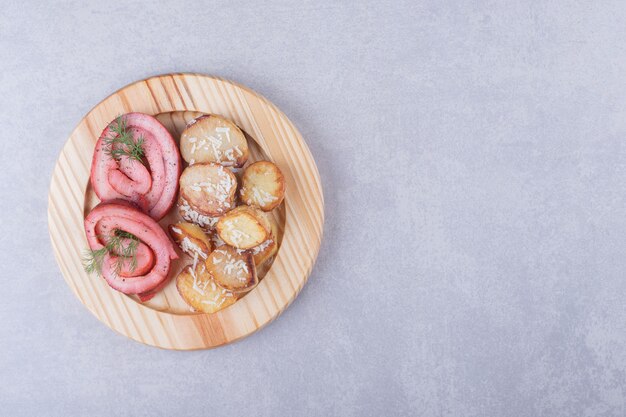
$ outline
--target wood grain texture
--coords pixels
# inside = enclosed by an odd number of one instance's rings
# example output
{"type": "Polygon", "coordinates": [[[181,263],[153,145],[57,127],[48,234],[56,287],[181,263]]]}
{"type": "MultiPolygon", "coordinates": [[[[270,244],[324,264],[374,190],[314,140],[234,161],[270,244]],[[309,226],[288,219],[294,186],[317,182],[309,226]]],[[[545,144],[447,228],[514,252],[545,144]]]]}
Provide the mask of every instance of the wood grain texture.
{"type": "MultiPolygon", "coordinates": [[[[296,297],[308,278],[320,248],[323,225],[323,196],[317,167],[304,140],[286,116],[267,100],[251,90],[227,80],[196,74],[167,74],[134,83],[107,97],[83,118],[67,141],[58,159],[51,181],[48,208],[49,231],[56,258],[66,282],[81,301],[96,317],[112,329],[137,341],[161,348],[184,350],[212,348],[238,340],[263,327],[280,314],[296,297]],[[246,132],[251,146],[251,160],[266,159],[274,161],[284,173],[287,186],[284,203],[273,212],[282,230],[282,240],[273,264],[258,286],[232,306],[213,314],[194,313],[182,302],[171,282],[158,297],[146,304],[113,290],[100,278],[88,275],[83,271],[80,258],[87,244],[82,221],[97,200],[89,185],[89,172],[95,143],[104,127],[117,116],[132,111],[155,115],[177,138],[186,121],[201,113],[218,114],[232,120],[246,132]]],[[[176,214],[171,213],[161,224],[177,219],[176,214]]],[[[178,261],[173,269],[180,269],[187,261],[178,261]]]]}

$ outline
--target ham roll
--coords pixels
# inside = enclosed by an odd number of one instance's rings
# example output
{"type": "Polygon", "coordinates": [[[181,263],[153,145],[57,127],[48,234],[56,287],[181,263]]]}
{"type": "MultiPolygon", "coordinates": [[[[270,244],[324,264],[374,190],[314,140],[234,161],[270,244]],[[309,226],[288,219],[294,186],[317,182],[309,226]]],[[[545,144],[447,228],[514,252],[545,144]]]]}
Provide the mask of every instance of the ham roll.
{"type": "Polygon", "coordinates": [[[133,203],[155,220],[163,218],[175,202],[178,182],[181,172],[181,160],[178,146],[166,128],[154,117],[141,113],[129,113],[122,116],[127,130],[131,133],[134,140],[143,139],[142,145],[144,157],[142,162],[122,154],[119,158],[112,158],[110,139],[115,137],[114,128],[118,120],[113,121],[106,127],[97,141],[92,162],[90,181],[95,192],[101,201],[125,200],[133,203]]]}
{"type": "MultiPolygon", "coordinates": [[[[138,240],[136,252],[136,263],[133,268],[129,259],[124,259],[120,263],[118,257],[119,253],[107,253],[104,257],[102,264],[102,276],[112,288],[126,294],[137,294],[141,301],[146,301],[167,284],[171,260],[178,258],[173,244],[163,229],[158,225],[154,219],[126,202],[119,201],[104,202],[95,207],[85,219],[84,224],[89,247],[93,252],[106,246],[108,241],[120,230],[134,235],[138,240]]],[[[122,238],[122,245],[126,246],[131,240],[122,238]]]]}

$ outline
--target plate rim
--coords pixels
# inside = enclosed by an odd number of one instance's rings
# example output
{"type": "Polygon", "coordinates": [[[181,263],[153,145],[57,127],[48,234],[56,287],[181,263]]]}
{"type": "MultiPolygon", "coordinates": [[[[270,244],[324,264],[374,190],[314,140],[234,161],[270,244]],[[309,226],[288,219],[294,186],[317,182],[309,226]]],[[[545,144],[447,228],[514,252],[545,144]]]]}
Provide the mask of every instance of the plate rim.
{"type": "Polygon", "coordinates": [[[183,350],[210,349],[238,341],[261,329],[278,317],[296,298],[307,281],[318,255],[323,233],[324,217],[324,200],[320,177],[315,161],[301,134],[285,114],[266,98],[245,85],[220,77],[191,72],[176,72],[156,75],[132,82],[105,97],[82,117],[65,142],[56,160],[49,187],[47,213],[49,234],[54,254],[64,280],[78,299],[100,321],[116,332],[147,345],[166,349],[183,350]],[[103,125],[88,127],[97,119],[116,112],[141,111],[151,101],[154,112],[142,112],[154,115],[174,111],[192,111],[211,113],[206,106],[196,104],[201,95],[210,103],[205,91],[209,86],[228,92],[231,99],[221,99],[234,106],[235,112],[243,111],[250,123],[257,123],[257,114],[250,109],[251,105],[258,106],[275,123],[269,122],[276,137],[271,141],[253,132],[249,132],[266,154],[275,161],[273,149],[281,149],[287,145],[298,145],[297,155],[302,166],[289,159],[288,174],[300,182],[304,175],[312,177],[312,183],[305,178],[307,185],[314,184],[304,192],[313,192],[314,214],[305,220],[313,226],[306,228],[306,238],[313,238],[309,243],[308,251],[297,253],[299,260],[287,259],[295,249],[285,250],[285,242],[292,245],[292,234],[299,232],[292,226],[306,216],[302,211],[303,192],[297,192],[295,185],[288,186],[285,201],[286,218],[283,242],[272,267],[263,281],[250,293],[233,305],[214,314],[201,313],[184,315],[152,309],[112,289],[95,277],[89,277],[76,264],[80,264],[80,255],[76,254],[66,262],[67,250],[60,247],[60,238],[66,245],[75,244],[72,240],[78,238],[86,249],[86,239],[82,228],[85,199],[93,149],[103,125]],[[82,235],[77,237],[75,228],[64,237],[56,227],[61,215],[58,211],[59,198],[67,199],[67,195],[59,196],[59,184],[74,188],[80,207],[80,217],[64,215],[65,219],[71,218],[81,226],[82,235]],[[268,307],[261,294],[261,284],[271,282],[279,287],[289,280],[290,293],[278,302],[270,288],[265,288],[276,305],[268,307]],[[87,166],[71,168],[71,162],[63,159],[77,155],[88,160],[87,166]],[[93,288],[96,300],[86,300],[79,290],[80,285],[93,288]],[[295,287],[291,277],[278,275],[282,272],[276,269],[277,263],[290,274],[297,274],[295,287]],[[173,85],[180,101],[176,104],[168,91],[168,85],[173,85]],[[259,298],[266,312],[260,319],[254,317],[257,313],[259,298]],[[152,325],[161,326],[162,337],[153,336],[152,325]],[[247,110],[242,110],[232,103],[232,97],[236,97],[247,110]],[[279,123],[290,131],[278,134],[274,130],[279,123]],[[133,96],[146,87],[150,95],[133,96]],[[196,81],[201,89],[188,87],[191,80],[196,81]],[[76,176],[76,184],[70,184],[68,174],[76,176]],[[107,301],[101,298],[101,291],[109,292],[107,301]],[[90,132],[89,141],[85,141],[85,127],[90,132]],[[137,327],[143,324],[148,326],[147,332],[137,327]],[[286,139],[290,139],[281,146],[278,139],[286,139]],[[233,325],[238,329],[227,335],[233,325]],[[130,326],[123,314],[129,314],[130,326]],[[238,323],[238,319],[246,319],[246,324],[238,323]],[[110,312],[113,306],[118,313],[110,312]],[[109,314],[121,316],[114,319],[109,314]]]}

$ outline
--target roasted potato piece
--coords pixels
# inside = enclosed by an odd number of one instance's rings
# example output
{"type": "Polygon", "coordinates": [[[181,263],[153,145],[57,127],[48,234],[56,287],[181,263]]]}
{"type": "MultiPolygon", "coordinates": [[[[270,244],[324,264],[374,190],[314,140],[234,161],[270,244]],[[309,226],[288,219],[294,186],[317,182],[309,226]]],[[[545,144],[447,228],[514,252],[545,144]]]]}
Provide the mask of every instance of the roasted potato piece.
{"type": "Polygon", "coordinates": [[[198,225],[185,222],[181,222],[169,225],[168,230],[172,238],[176,242],[183,252],[192,257],[196,254],[203,260],[207,259],[208,255],[212,250],[212,244],[210,239],[198,225]]]}
{"type": "Polygon", "coordinates": [[[185,302],[195,311],[207,313],[214,313],[235,303],[237,299],[234,294],[216,285],[207,270],[204,262],[197,262],[196,268],[192,265],[188,265],[181,271],[176,280],[176,286],[179,293],[185,302]]]}
{"type": "Polygon", "coordinates": [[[271,231],[271,225],[265,213],[254,207],[244,206],[239,206],[220,218],[216,226],[216,230],[222,240],[228,244],[238,249],[249,249],[259,245],[269,238],[271,231]]]}
{"type": "Polygon", "coordinates": [[[206,268],[217,285],[236,294],[248,291],[255,287],[258,283],[258,279],[252,253],[249,251],[241,251],[227,245],[218,248],[210,254],[205,263],[206,268]]]}
{"type": "Polygon", "coordinates": [[[246,138],[242,131],[232,122],[219,116],[213,115],[203,115],[190,122],[182,133],[180,141],[180,147],[182,158],[191,165],[198,163],[206,163],[213,162],[228,166],[240,167],[244,165],[250,155],[246,138]]]}
{"type": "Polygon", "coordinates": [[[242,186],[240,193],[242,201],[249,205],[258,207],[264,211],[270,211],[279,205],[284,200],[285,186],[285,180],[283,175],[279,168],[271,162],[267,161],[259,161],[252,164],[245,169],[242,179],[242,186]]]}
{"type": "Polygon", "coordinates": [[[235,175],[229,170],[218,164],[212,163],[206,164],[197,164],[186,168],[183,172],[180,178],[180,191],[181,195],[196,211],[206,216],[220,216],[235,207],[235,195],[237,187],[237,181],[235,175]]]}
{"type": "Polygon", "coordinates": [[[204,231],[209,232],[214,230],[218,220],[219,220],[219,217],[213,217],[204,215],[198,212],[195,208],[190,205],[190,203],[181,196],[180,196],[177,204],[179,213],[182,218],[188,222],[195,224],[202,228],[204,231]]]}

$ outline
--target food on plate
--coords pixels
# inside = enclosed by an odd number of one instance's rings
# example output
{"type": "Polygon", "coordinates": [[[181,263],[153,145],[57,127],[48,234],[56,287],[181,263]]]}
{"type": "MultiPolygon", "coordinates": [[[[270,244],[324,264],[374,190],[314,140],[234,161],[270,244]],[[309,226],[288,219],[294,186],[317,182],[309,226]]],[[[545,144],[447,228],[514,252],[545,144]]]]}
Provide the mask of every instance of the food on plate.
{"type": "Polygon", "coordinates": [[[85,230],[90,250],[84,258],[85,267],[88,272],[96,272],[102,276],[112,288],[126,294],[137,294],[141,301],[147,301],[168,282],[171,260],[179,258],[172,243],[163,229],[149,216],[126,202],[101,202],[87,216],[84,221],[85,230]]]}
{"type": "Polygon", "coordinates": [[[198,163],[206,163],[213,162],[227,166],[242,167],[248,159],[249,153],[247,141],[242,131],[232,122],[219,116],[213,115],[203,115],[190,122],[182,133],[180,140],[180,148],[183,159],[191,165],[198,163]]]}
{"type": "Polygon", "coordinates": [[[216,231],[221,239],[228,244],[238,249],[249,249],[261,244],[269,238],[271,231],[271,224],[266,214],[257,208],[243,205],[232,210],[218,220],[216,227],[216,231]]]}
{"type": "Polygon", "coordinates": [[[258,283],[258,279],[252,253],[249,251],[240,251],[230,246],[226,245],[216,249],[210,254],[205,263],[207,270],[218,286],[226,290],[237,294],[248,291],[255,287],[258,283]]]}
{"type": "Polygon", "coordinates": [[[196,164],[185,169],[180,177],[180,191],[181,195],[196,211],[206,216],[220,216],[235,207],[235,197],[237,186],[237,181],[235,175],[229,170],[221,165],[214,163],[208,163],[206,164],[196,164]]]}
{"type": "Polygon", "coordinates": [[[96,144],[92,162],[90,179],[93,189],[101,201],[108,201],[118,199],[132,202],[151,217],[158,221],[170,210],[175,201],[181,169],[180,153],[174,139],[164,126],[154,117],[140,113],[129,113],[115,119],[105,128],[96,144]]]}
{"type": "Polygon", "coordinates": [[[86,272],[101,275],[113,289],[129,295],[137,295],[142,302],[149,300],[169,282],[171,262],[178,258],[173,240],[185,254],[193,258],[193,264],[185,267],[176,279],[177,289],[184,301],[197,311],[211,314],[234,303],[238,297],[255,287],[271,265],[269,261],[278,251],[278,224],[268,212],[280,205],[284,198],[285,180],[279,168],[270,161],[258,161],[244,168],[250,154],[245,134],[233,123],[219,116],[209,115],[198,117],[188,124],[181,136],[180,149],[166,128],[152,116],[140,113],[127,113],[109,123],[97,141],[92,162],[90,179],[93,189],[101,201],[85,218],[84,223],[89,248],[83,260],[86,272]],[[168,226],[169,235],[157,222],[166,216],[175,202],[178,194],[177,212],[184,221],[176,221],[168,226]],[[181,154],[190,165],[181,173],[181,154]],[[239,207],[237,189],[240,181],[242,185],[239,207]]]}
{"type": "Polygon", "coordinates": [[[210,239],[198,225],[185,222],[181,222],[169,225],[168,229],[171,236],[181,249],[185,253],[193,258],[194,256],[198,255],[203,261],[207,258],[212,249],[212,244],[210,239]]]}
{"type": "Polygon", "coordinates": [[[241,199],[245,204],[258,207],[264,211],[270,211],[279,205],[283,201],[285,190],[285,180],[283,175],[279,168],[273,163],[268,161],[259,161],[248,166],[245,170],[242,179],[242,187],[240,191],[241,199]]]}
{"type": "Polygon", "coordinates": [[[176,286],[179,293],[185,302],[195,311],[207,313],[214,313],[235,303],[237,299],[233,293],[224,289],[217,285],[207,270],[204,262],[198,262],[197,257],[194,265],[188,265],[181,271],[176,279],[176,286]]]}

